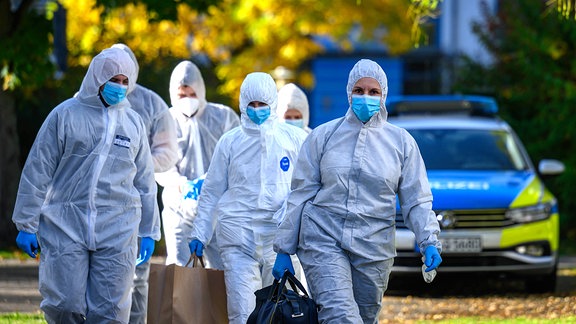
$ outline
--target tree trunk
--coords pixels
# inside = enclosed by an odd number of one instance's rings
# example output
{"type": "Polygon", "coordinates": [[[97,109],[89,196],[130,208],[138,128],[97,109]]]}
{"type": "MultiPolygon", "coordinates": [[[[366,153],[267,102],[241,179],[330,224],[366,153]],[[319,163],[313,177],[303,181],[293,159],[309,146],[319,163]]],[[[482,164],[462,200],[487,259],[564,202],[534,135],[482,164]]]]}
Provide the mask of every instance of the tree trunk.
{"type": "Polygon", "coordinates": [[[11,93],[0,89],[0,139],[2,139],[2,144],[0,147],[0,249],[4,249],[15,246],[15,239],[17,231],[15,226],[11,220],[16,197],[17,190],[21,173],[19,140],[17,129],[17,120],[15,110],[15,103],[11,93]]]}

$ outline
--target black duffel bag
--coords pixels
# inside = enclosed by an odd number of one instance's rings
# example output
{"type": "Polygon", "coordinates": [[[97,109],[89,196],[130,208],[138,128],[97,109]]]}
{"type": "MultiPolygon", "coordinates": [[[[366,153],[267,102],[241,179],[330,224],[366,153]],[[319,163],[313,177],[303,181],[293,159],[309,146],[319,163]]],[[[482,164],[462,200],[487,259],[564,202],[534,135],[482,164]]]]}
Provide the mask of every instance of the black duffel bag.
{"type": "Polygon", "coordinates": [[[311,299],[300,281],[289,271],[286,271],[280,281],[274,280],[272,285],[261,289],[255,292],[256,298],[256,307],[247,320],[247,324],[270,324],[274,323],[301,324],[313,324],[318,323],[318,315],[316,303],[311,299]],[[285,288],[287,281],[290,285],[292,290],[285,288]]]}

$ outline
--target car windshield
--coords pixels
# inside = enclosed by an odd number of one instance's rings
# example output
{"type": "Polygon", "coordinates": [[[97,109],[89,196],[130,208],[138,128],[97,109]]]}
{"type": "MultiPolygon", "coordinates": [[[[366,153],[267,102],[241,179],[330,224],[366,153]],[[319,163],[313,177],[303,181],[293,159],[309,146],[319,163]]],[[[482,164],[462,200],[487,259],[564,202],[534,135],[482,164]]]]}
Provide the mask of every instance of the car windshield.
{"type": "Polygon", "coordinates": [[[512,135],[506,131],[489,130],[428,129],[414,129],[409,131],[416,140],[428,170],[523,170],[528,167],[512,135]]]}

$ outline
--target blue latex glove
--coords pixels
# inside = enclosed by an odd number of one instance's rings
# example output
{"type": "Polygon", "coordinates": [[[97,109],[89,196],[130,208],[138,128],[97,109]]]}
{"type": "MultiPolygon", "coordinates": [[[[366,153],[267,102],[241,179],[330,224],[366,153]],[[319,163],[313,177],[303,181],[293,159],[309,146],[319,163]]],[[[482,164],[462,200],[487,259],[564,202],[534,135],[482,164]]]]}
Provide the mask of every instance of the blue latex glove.
{"type": "Polygon", "coordinates": [[[148,237],[143,237],[141,240],[140,247],[139,256],[136,262],[136,266],[138,266],[149,261],[154,251],[155,246],[155,242],[152,238],[148,237]]]}
{"type": "Polygon", "coordinates": [[[205,174],[192,181],[195,189],[196,189],[198,196],[200,195],[202,186],[205,178],[205,174]]]}
{"type": "Polygon", "coordinates": [[[184,199],[192,199],[197,200],[198,198],[198,194],[194,186],[194,185],[193,181],[188,181],[182,185],[181,190],[184,199]]]}
{"type": "Polygon", "coordinates": [[[189,244],[189,246],[191,254],[197,254],[195,255],[202,258],[204,246],[202,242],[201,242],[197,239],[193,239],[189,244]]]}
{"type": "Polygon", "coordinates": [[[204,180],[205,176],[200,177],[190,181],[187,181],[182,187],[182,192],[184,199],[191,199],[198,200],[204,180]]]}
{"type": "Polygon", "coordinates": [[[425,251],[424,252],[425,261],[424,262],[427,267],[425,271],[426,272],[428,272],[432,270],[437,268],[441,263],[442,259],[438,250],[436,247],[431,245],[431,246],[426,247],[425,251]]]}
{"type": "Polygon", "coordinates": [[[18,247],[25,252],[32,258],[36,258],[38,250],[39,245],[35,234],[29,233],[20,230],[17,236],[16,241],[18,247]]]}
{"type": "Polygon", "coordinates": [[[285,272],[287,270],[291,272],[292,274],[296,274],[289,254],[283,253],[278,253],[275,262],[272,272],[273,275],[276,280],[280,280],[285,272]]]}

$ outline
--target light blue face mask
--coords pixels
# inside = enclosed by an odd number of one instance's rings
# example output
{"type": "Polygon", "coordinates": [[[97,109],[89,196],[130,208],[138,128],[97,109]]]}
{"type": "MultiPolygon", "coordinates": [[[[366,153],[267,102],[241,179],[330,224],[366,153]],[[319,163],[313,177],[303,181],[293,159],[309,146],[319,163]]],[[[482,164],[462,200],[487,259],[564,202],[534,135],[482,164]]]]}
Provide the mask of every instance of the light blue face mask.
{"type": "Polygon", "coordinates": [[[359,95],[352,95],[352,100],[351,102],[353,111],[360,120],[365,123],[376,113],[380,110],[380,102],[381,98],[379,96],[359,95]]]}
{"type": "Polygon", "coordinates": [[[270,107],[266,106],[255,108],[251,106],[248,106],[246,112],[248,116],[255,124],[259,125],[266,121],[270,115],[270,107]]]}
{"type": "Polygon", "coordinates": [[[293,126],[298,127],[303,129],[304,127],[304,123],[303,119],[286,119],[285,122],[286,123],[293,126]]]}
{"type": "Polygon", "coordinates": [[[119,103],[125,99],[128,87],[114,82],[109,81],[105,83],[105,84],[101,92],[101,94],[105,102],[110,105],[114,105],[119,103]]]}

